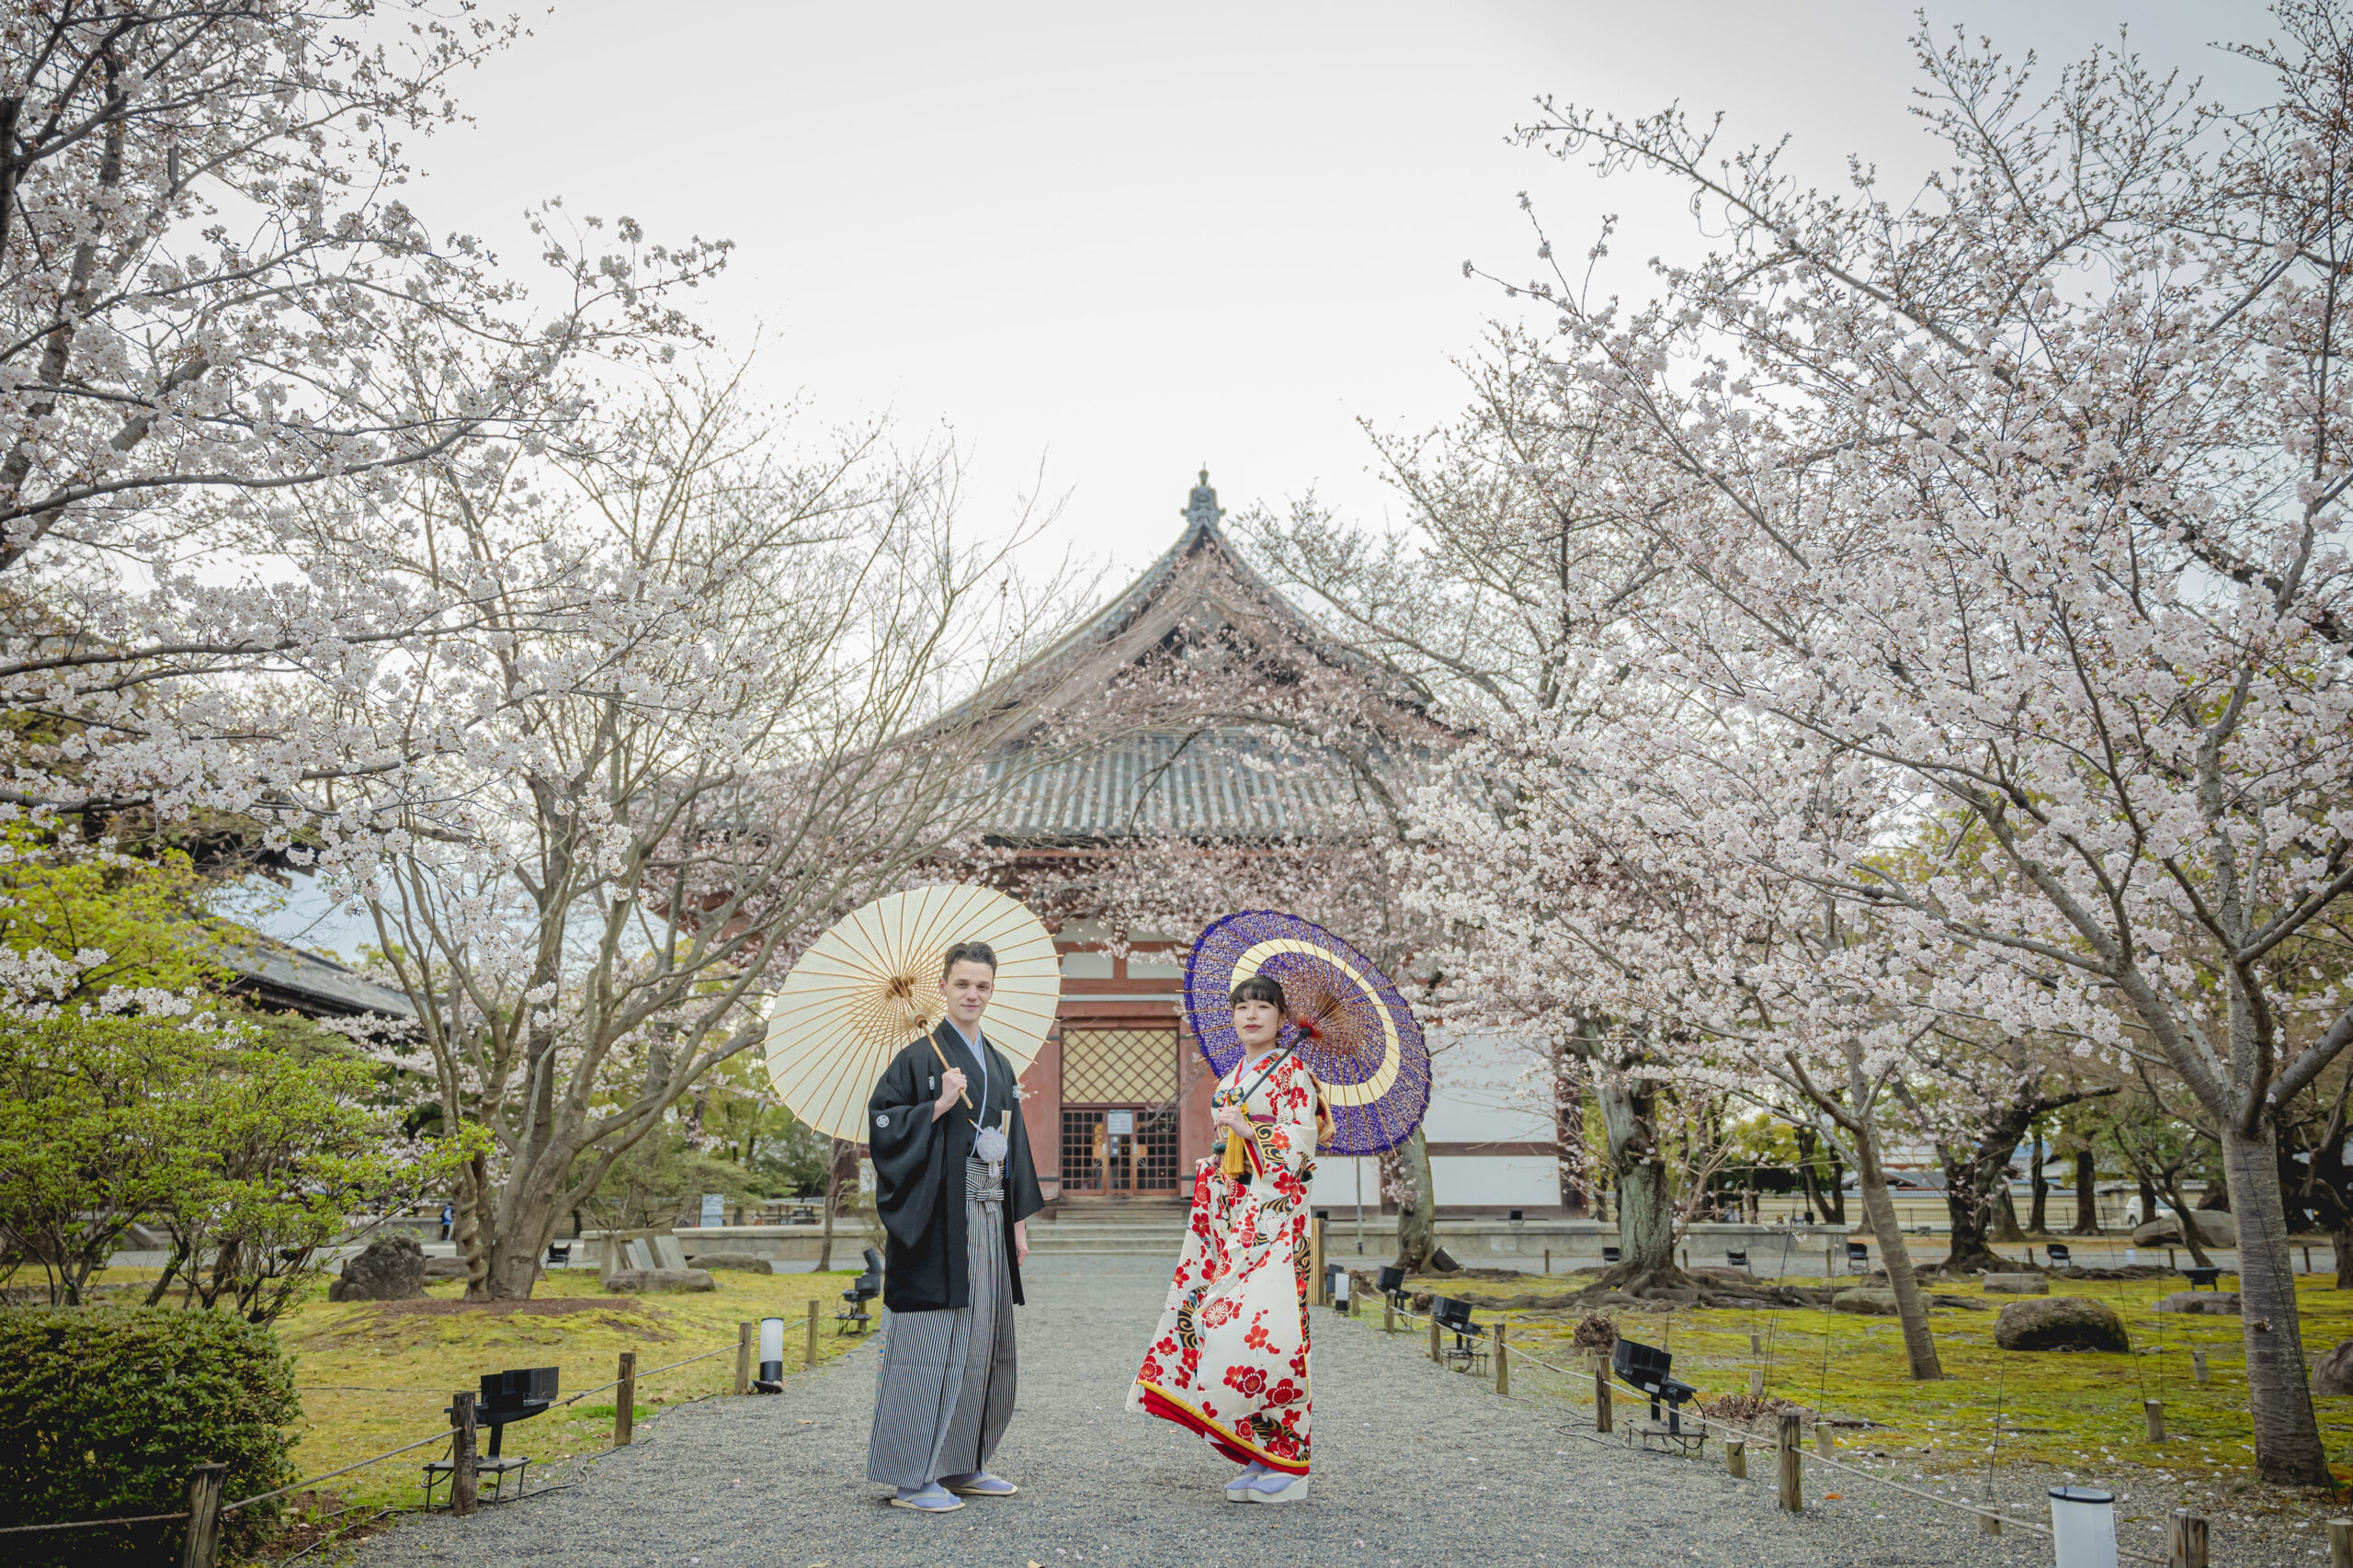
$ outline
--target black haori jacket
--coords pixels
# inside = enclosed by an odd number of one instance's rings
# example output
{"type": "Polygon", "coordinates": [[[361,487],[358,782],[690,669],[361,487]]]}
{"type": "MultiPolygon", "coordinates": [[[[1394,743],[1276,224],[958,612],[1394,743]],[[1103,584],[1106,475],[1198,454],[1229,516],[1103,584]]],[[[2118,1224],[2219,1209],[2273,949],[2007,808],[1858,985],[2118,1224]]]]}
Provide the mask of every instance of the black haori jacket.
{"type": "Polygon", "coordinates": [[[943,1020],[928,1041],[919,1039],[904,1048],[888,1066],[869,1100],[866,1132],[877,1178],[877,1210],[886,1233],[883,1304],[893,1312],[965,1308],[971,1305],[966,1215],[966,1172],[978,1126],[961,1098],[936,1122],[932,1114],[945,1070],[933,1044],[964,1074],[983,1122],[1007,1130],[1009,1144],[1004,1173],[1005,1253],[1014,1303],[1024,1302],[1012,1227],[1044,1207],[1015,1088],[1016,1073],[1005,1056],[982,1038],[989,1061],[985,1106],[982,1105],[980,1066],[952,1024],[943,1020]]]}

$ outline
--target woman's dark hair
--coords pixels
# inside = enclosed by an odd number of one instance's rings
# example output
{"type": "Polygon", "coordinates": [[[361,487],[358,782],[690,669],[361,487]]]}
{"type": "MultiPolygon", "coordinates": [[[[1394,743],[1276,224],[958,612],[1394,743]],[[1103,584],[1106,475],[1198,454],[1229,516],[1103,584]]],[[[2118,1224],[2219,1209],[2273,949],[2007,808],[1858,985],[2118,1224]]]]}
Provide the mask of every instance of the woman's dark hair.
{"type": "Polygon", "coordinates": [[[985,965],[994,972],[997,966],[996,957],[990,946],[979,941],[967,941],[956,944],[949,949],[943,962],[940,978],[944,983],[957,964],[969,961],[985,965]]]}
{"type": "Polygon", "coordinates": [[[1245,1001],[1259,1001],[1270,1003],[1281,1013],[1288,1015],[1287,1002],[1281,985],[1273,978],[1262,972],[1245,978],[1233,989],[1230,998],[1230,1006],[1237,1006],[1245,1001]]]}

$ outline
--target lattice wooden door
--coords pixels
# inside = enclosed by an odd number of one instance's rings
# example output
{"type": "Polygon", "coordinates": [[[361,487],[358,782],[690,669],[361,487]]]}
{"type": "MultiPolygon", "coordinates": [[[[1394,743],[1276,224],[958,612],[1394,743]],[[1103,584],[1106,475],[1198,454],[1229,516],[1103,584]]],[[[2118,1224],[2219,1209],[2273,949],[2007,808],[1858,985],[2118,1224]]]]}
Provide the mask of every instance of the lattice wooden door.
{"type": "Polygon", "coordinates": [[[1169,1194],[1178,1190],[1176,1100],[1180,1040],[1174,1028],[1065,1028],[1063,1034],[1062,1187],[1065,1192],[1115,1195],[1169,1194]]]}

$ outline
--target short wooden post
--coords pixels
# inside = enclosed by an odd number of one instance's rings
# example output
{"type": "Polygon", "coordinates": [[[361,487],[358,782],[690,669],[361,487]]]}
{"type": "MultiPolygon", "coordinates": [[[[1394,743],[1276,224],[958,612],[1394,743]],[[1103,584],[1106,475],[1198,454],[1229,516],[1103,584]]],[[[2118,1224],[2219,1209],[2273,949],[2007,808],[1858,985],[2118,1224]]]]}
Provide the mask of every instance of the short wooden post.
{"type": "Polygon", "coordinates": [[[1762,1399],[1765,1390],[1765,1373],[1760,1369],[1752,1369],[1749,1373],[1749,1387],[1750,1396],[1755,1399],[1762,1399]]]}
{"type": "Polygon", "coordinates": [[[1326,1220],[1318,1215],[1312,1219],[1311,1237],[1313,1278],[1312,1290],[1312,1303],[1318,1306],[1328,1305],[1330,1282],[1324,1265],[1326,1220]]]}
{"type": "Polygon", "coordinates": [[[1725,1439],[1724,1448],[1728,1474],[1735,1478],[1746,1479],[1747,1474],[1747,1463],[1745,1450],[1745,1439],[1737,1437],[1725,1439]]]}
{"type": "Polygon", "coordinates": [[[636,1382],[635,1352],[620,1352],[614,1429],[614,1447],[631,1446],[632,1435],[636,1382]]]}
{"type": "Polygon", "coordinates": [[[820,1306],[819,1301],[812,1299],[807,1305],[806,1332],[806,1343],[804,1361],[804,1369],[813,1369],[818,1360],[818,1324],[820,1306]]]}
{"type": "Polygon", "coordinates": [[[1395,1319],[1395,1305],[1393,1298],[1383,1292],[1383,1333],[1393,1335],[1396,1327],[1395,1319]]]}
{"type": "Polygon", "coordinates": [[[1815,1448],[1818,1455],[1826,1459],[1833,1457],[1835,1453],[1835,1441],[1831,1426],[1826,1420],[1817,1417],[1815,1427],[1815,1448]]]}
{"type": "Polygon", "coordinates": [[[455,1392],[450,1412],[452,1433],[450,1497],[452,1514],[460,1517],[471,1515],[475,1510],[478,1494],[475,1392],[455,1392]]]}
{"type": "Polygon", "coordinates": [[[2210,1384],[2210,1373],[2204,1348],[2193,1347],[2190,1352],[2194,1381],[2197,1385],[2205,1386],[2210,1384]]]}
{"type": "Polygon", "coordinates": [[[1428,1355],[1433,1363],[1442,1364],[1439,1324],[1436,1316],[1436,1307],[1434,1302],[1429,1325],[1429,1335],[1428,1355]]]}
{"type": "Polygon", "coordinates": [[[1689,1267],[1688,1249],[1685,1248],[1681,1252],[1681,1267],[1688,1272],[1689,1267]]]}
{"type": "Polygon", "coordinates": [[[739,1396],[746,1394],[750,1386],[753,1354],[757,1324],[751,1322],[739,1323],[739,1337],[733,1385],[733,1393],[739,1396]]]}
{"type": "Polygon", "coordinates": [[[2337,1518],[2327,1521],[2330,1548],[2331,1568],[2353,1568],[2353,1519],[2337,1518]]]}
{"type": "Polygon", "coordinates": [[[1548,1278],[1551,1272],[1550,1249],[1546,1248],[1543,1255],[1544,1262],[1544,1272],[1548,1278]]]}
{"type": "Polygon", "coordinates": [[[2208,1568],[2208,1530],[2206,1519],[2185,1509],[2177,1509],[2172,1514],[2169,1532],[2167,1568],[2208,1568]]]}
{"type": "Polygon", "coordinates": [[[1832,1246],[1825,1246],[1825,1278],[1835,1278],[1835,1267],[1836,1248],[1832,1246]]]}
{"type": "Polygon", "coordinates": [[[2152,1443],[2159,1443],[2165,1440],[2165,1434],[2164,1422],[2163,1403],[2157,1400],[2144,1400],[2143,1403],[2146,1431],[2146,1440],[2152,1443]]]}
{"type": "Polygon", "coordinates": [[[220,1538],[220,1510],[227,1464],[220,1462],[207,1462],[191,1467],[187,1490],[188,1517],[181,1559],[182,1568],[215,1568],[220,1538]]]}
{"type": "Polygon", "coordinates": [[[1992,1507],[1977,1510],[1978,1529],[1982,1535],[2000,1536],[2003,1528],[2002,1520],[1997,1511],[1992,1507]]]}
{"type": "Polygon", "coordinates": [[[1756,1356],[1762,1355],[1762,1335],[1753,1332],[1749,1335],[1751,1355],[1756,1356]]]}
{"type": "Polygon", "coordinates": [[[1777,1444],[1779,1506],[1784,1511],[1801,1514],[1803,1510],[1801,1445],[1801,1419],[1796,1414],[1784,1414],[1779,1419],[1777,1444]]]}
{"type": "Polygon", "coordinates": [[[1608,1434],[1613,1430],[1612,1406],[1612,1393],[1608,1380],[1608,1369],[1597,1358],[1595,1366],[1596,1432],[1608,1434]]]}
{"type": "Polygon", "coordinates": [[[1499,1321],[1493,1325],[1493,1353],[1495,1363],[1495,1388],[1497,1394],[1507,1395],[1509,1392],[1508,1357],[1506,1345],[1506,1323],[1499,1321]]]}
{"type": "Polygon", "coordinates": [[[2302,1248],[2304,1264],[2304,1272],[2309,1275],[2313,1272],[2311,1247],[2305,1244],[2302,1248]]]}

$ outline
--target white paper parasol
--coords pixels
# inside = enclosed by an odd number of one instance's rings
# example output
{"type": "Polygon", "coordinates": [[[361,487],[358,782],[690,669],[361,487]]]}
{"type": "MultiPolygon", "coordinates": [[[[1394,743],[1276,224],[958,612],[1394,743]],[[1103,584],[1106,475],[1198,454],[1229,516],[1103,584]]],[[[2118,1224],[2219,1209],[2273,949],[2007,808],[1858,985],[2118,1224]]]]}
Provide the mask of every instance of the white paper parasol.
{"type": "Polygon", "coordinates": [[[831,1136],[864,1142],[864,1108],[877,1081],[898,1050],[945,1017],[938,987],[941,960],[949,948],[962,941],[984,941],[998,956],[995,994],[981,1025],[986,1038],[1021,1072],[1036,1058],[1055,1018],[1059,997],[1059,961],[1050,933],[1024,905],[1000,892],[970,884],[920,888],[868,903],[830,928],[804,953],[769,1005],[767,1064],[775,1091],[798,1118],[831,1136]]]}

